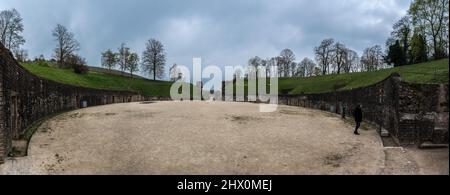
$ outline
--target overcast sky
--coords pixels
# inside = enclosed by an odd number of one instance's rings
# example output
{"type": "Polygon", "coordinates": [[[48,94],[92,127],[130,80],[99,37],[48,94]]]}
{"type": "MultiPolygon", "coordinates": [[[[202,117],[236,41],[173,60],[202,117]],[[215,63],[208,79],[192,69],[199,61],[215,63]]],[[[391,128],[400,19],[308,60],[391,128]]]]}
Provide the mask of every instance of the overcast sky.
{"type": "Polygon", "coordinates": [[[123,41],[133,50],[141,54],[148,39],[155,38],[161,41],[165,46],[167,54],[167,66],[173,64],[192,65],[192,57],[201,57],[204,65],[245,65],[250,57],[258,55],[263,58],[277,56],[283,48],[293,49],[298,61],[305,57],[313,58],[313,48],[326,38],[334,38],[360,54],[365,47],[378,44],[383,46],[390,33],[392,25],[405,14],[412,0],[119,0],[0,0],[0,10],[16,8],[24,19],[24,35],[27,42],[24,47],[32,58],[41,54],[47,58],[51,57],[56,43],[51,33],[58,22],[74,33],[81,46],[80,54],[93,66],[100,66],[100,53],[108,48],[117,49],[123,41]]]}

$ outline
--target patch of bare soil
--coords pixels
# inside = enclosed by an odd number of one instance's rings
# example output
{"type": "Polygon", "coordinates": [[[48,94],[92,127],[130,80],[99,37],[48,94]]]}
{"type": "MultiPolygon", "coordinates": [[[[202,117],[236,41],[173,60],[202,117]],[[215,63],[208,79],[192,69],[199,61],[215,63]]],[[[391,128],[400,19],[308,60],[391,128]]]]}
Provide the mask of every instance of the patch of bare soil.
{"type": "Polygon", "coordinates": [[[415,160],[409,155],[406,152],[403,148],[395,147],[393,148],[385,148],[384,153],[385,151],[385,167],[381,170],[380,174],[385,175],[414,175],[419,174],[419,168],[415,160]]]}
{"type": "Polygon", "coordinates": [[[284,107],[279,107],[277,113],[288,115],[304,115],[311,114],[311,113],[304,111],[306,110],[301,109],[298,107],[294,107],[282,106],[284,107]]]}
{"type": "Polygon", "coordinates": [[[245,124],[251,121],[261,120],[260,119],[260,118],[252,116],[236,115],[230,115],[225,117],[232,122],[236,122],[240,124],[245,124]]]}
{"type": "Polygon", "coordinates": [[[325,165],[329,165],[335,167],[340,167],[342,164],[347,163],[351,163],[351,157],[358,155],[362,145],[361,143],[341,143],[341,145],[345,145],[345,150],[342,152],[336,153],[332,153],[325,156],[323,161],[325,165]]]}

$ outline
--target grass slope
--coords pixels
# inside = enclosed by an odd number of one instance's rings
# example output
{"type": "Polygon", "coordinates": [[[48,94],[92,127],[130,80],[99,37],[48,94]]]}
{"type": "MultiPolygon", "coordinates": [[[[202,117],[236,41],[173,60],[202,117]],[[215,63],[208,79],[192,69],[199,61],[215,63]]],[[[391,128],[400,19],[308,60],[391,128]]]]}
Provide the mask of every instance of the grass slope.
{"type": "Polygon", "coordinates": [[[308,93],[319,93],[328,92],[336,90],[346,90],[371,85],[381,81],[394,72],[398,72],[404,81],[416,83],[449,83],[449,59],[442,59],[444,60],[433,61],[425,63],[405,66],[371,72],[354,73],[337,75],[330,75],[307,78],[279,78],[279,92],[287,92],[290,94],[300,94],[301,92],[308,93]]]}
{"type": "Polygon", "coordinates": [[[108,74],[106,73],[90,71],[89,73],[80,75],[81,74],[75,74],[72,70],[66,69],[62,69],[37,65],[28,63],[24,63],[21,65],[32,73],[43,78],[66,84],[91,88],[112,90],[137,92],[149,96],[163,96],[168,97],[172,83],[165,81],[153,81],[140,78],[132,78],[124,76],[108,74]]]}
{"type": "MultiPolygon", "coordinates": [[[[308,78],[279,78],[279,91],[291,94],[310,93],[319,93],[328,92],[336,90],[347,90],[355,88],[367,86],[379,82],[395,72],[399,72],[404,81],[416,83],[449,83],[449,59],[438,60],[425,63],[405,66],[371,72],[354,73],[346,74],[320,76],[308,78]]],[[[92,71],[87,74],[80,75],[76,74],[71,70],[61,69],[24,63],[23,66],[31,72],[41,77],[67,84],[86,87],[101,89],[128,91],[132,91],[151,96],[169,96],[170,87],[172,83],[164,81],[152,81],[140,78],[134,78],[101,72],[92,71]]]]}

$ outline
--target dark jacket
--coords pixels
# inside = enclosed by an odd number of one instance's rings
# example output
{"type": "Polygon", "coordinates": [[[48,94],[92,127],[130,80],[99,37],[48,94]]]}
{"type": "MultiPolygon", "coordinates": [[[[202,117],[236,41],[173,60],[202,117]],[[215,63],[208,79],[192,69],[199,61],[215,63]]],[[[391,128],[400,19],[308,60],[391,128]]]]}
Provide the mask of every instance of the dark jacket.
{"type": "Polygon", "coordinates": [[[359,107],[357,107],[354,111],[354,112],[353,114],[356,122],[362,122],[362,109],[359,107]]]}

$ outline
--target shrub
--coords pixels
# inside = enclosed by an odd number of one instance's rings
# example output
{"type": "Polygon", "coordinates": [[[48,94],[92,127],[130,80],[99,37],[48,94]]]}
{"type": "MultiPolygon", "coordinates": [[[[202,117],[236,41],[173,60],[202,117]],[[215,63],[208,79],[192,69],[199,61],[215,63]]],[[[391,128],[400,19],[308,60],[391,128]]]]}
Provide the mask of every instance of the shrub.
{"type": "Polygon", "coordinates": [[[49,67],[49,65],[46,61],[42,60],[37,60],[39,61],[35,61],[35,64],[39,66],[48,67],[49,67]]]}
{"type": "Polygon", "coordinates": [[[77,74],[84,74],[88,72],[89,70],[87,66],[85,65],[77,64],[73,66],[74,72],[77,74]]]}
{"type": "Polygon", "coordinates": [[[86,63],[85,59],[77,55],[72,55],[67,58],[65,63],[66,65],[67,66],[73,68],[74,72],[77,74],[83,74],[88,72],[89,70],[87,66],[86,67],[86,63]]]}
{"type": "Polygon", "coordinates": [[[39,66],[48,67],[49,67],[49,65],[47,61],[46,60],[43,55],[38,56],[40,57],[35,57],[35,60],[34,58],[33,63],[39,66]]]}

